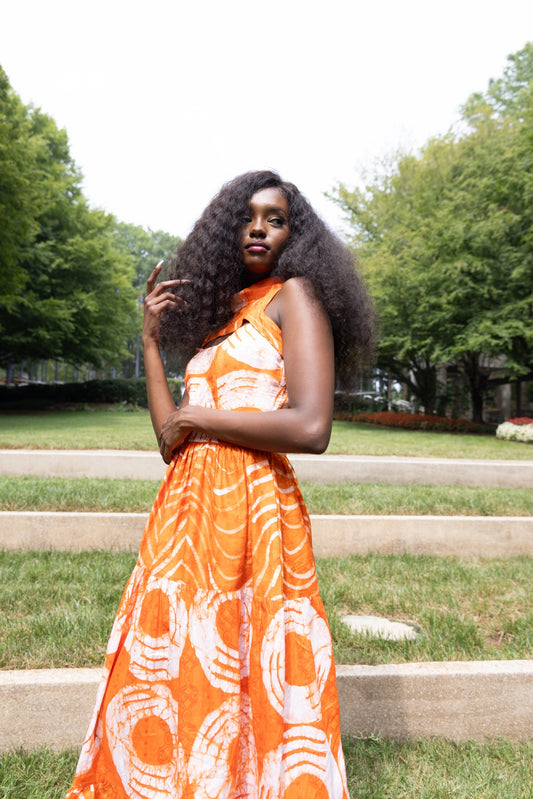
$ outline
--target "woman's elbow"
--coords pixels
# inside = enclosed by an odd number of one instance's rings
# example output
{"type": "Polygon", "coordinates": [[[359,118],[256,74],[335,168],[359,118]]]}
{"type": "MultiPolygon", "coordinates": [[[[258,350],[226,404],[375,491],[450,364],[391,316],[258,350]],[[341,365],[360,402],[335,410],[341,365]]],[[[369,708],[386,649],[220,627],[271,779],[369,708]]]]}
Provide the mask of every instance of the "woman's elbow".
{"type": "Polygon", "coordinates": [[[306,426],[305,437],[305,447],[302,451],[309,454],[322,454],[327,448],[330,440],[332,423],[328,420],[325,422],[318,420],[313,420],[306,426]]]}

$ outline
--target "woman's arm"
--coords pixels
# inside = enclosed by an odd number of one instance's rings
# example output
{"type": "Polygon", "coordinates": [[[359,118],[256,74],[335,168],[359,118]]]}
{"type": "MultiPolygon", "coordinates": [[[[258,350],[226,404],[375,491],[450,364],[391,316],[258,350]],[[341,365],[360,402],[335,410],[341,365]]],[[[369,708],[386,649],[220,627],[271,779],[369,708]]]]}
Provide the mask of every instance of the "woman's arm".
{"type": "Polygon", "coordinates": [[[334,359],[333,340],[329,318],[302,278],[293,278],[286,282],[267,308],[267,313],[281,327],[289,407],[274,411],[252,412],[210,409],[189,404],[172,413],[162,425],[160,437],[161,451],[165,460],[169,460],[174,449],[193,430],[242,446],[270,451],[319,453],[324,451],[329,441],[332,420],[334,385],[334,359]]]}
{"type": "MultiPolygon", "coordinates": [[[[142,339],[148,402],[153,428],[159,443],[162,425],[176,410],[176,405],[172,397],[167,381],[159,348],[160,326],[161,314],[166,308],[173,307],[179,302],[179,298],[168,290],[182,282],[178,280],[165,281],[155,285],[162,266],[162,262],[157,265],[147,281],[147,293],[145,298],[142,339]]],[[[186,404],[186,400],[182,398],[182,404],[186,404]]]]}

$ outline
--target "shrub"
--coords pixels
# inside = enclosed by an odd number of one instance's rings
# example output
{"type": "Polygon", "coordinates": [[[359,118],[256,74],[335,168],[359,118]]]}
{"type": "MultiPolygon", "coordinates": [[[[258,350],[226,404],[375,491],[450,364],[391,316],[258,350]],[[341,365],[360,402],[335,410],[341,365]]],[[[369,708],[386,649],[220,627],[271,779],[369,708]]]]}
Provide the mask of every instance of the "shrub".
{"type": "MultiPolygon", "coordinates": [[[[94,380],[77,383],[53,384],[31,384],[13,387],[0,386],[0,404],[5,408],[19,408],[52,405],[77,404],[117,404],[122,403],[147,407],[146,382],[144,378],[126,379],[118,379],[94,380]]],[[[168,382],[174,399],[177,403],[181,396],[182,381],[176,378],[170,378],[168,382]]]]}
{"type": "Polygon", "coordinates": [[[521,419],[517,420],[516,419],[510,420],[499,425],[496,431],[496,436],[498,439],[510,441],[516,441],[524,443],[533,443],[533,420],[522,421],[525,417],[521,419]]]}
{"type": "Polygon", "coordinates": [[[458,419],[419,413],[414,414],[385,411],[384,412],[349,414],[335,413],[335,419],[404,429],[449,432],[472,433],[480,434],[493,432],[493,427],[472,422],[465,419],[458,419]]]}

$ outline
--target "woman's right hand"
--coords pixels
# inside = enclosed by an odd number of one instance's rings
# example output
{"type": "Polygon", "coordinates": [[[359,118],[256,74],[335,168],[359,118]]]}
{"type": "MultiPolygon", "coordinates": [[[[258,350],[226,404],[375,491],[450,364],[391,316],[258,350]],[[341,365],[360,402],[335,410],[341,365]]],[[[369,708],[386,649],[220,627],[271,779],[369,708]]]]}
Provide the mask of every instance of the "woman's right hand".
{"type": "Polygon", "coordinates": [[[169,290],[188,281],[178,279],[163,281],[156,285],[157,279],[161,271],[163,260],[157,264],[147,281],[146,290],[146,295],[144,301],[144,312],[142,337],[144,342],[159,342],[161,315],[166,308],[175,307],[179,304],[186,302],[177,295],[169,290]]]}

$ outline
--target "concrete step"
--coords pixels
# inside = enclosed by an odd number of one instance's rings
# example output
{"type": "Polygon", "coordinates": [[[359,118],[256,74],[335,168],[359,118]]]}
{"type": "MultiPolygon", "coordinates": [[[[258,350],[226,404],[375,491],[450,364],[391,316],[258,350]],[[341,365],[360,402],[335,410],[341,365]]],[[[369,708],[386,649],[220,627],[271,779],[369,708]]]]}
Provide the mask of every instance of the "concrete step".
{"type": "MultiPolygon", "coordinates": [[[[515,488],[533,488],[533,461],[502,461],[402,457],[339,455],[324,455],[316,456],[291,454],[290,458],[299,480],[327,483],[344,482],[406,484],[462,485],[515,488]]],[[[88,477],[161,480],[166,468],[158,452],[107,450],[11,450],[0,450],[0,474],[10,476],[88,477]]]]}
{"type": "MultiPolygon", "coordinates": [[[[456,741],[489,739],[503,737],[518,741],[530,740],[533,736],[533,660],[418,663],[382,665],[340,665],[336,668],[343,734],[376,735],[394,739],[406,739],[422,737],[441,737],[456,741]]],[[[100,669],[0,671],[0,751],[21,747],[29,750],[43,746],[59,750],[66,747],[80,747],[86,733],[100,679],[100,669]]]]}
{"type": "MultiPolygon", "coordinates": [[[[443,556],[483,557],[508,557],[521,554],[533,555],[533,517],[403,516],[371,516],[311,515],[315,557],[339,556],[372,552],[427,554],[443,556]]],[[[5,512],[0,512],[0,549],[23,550],[53,549],[71,551],[83,551],[93,549],[137,551],[148,515],[140,513],[5,512]]]]}

